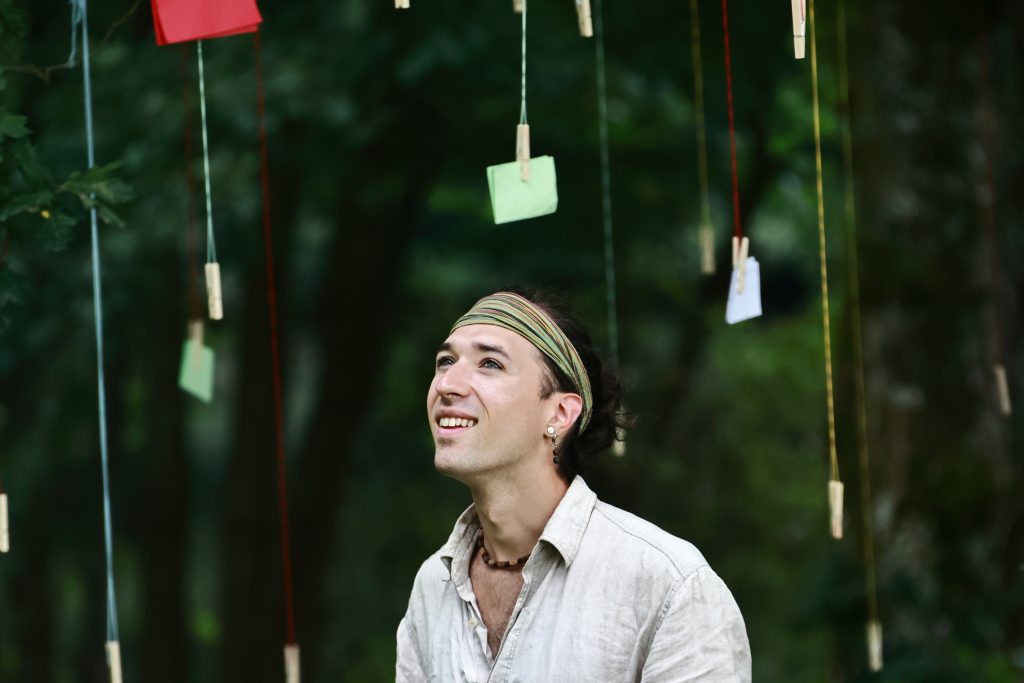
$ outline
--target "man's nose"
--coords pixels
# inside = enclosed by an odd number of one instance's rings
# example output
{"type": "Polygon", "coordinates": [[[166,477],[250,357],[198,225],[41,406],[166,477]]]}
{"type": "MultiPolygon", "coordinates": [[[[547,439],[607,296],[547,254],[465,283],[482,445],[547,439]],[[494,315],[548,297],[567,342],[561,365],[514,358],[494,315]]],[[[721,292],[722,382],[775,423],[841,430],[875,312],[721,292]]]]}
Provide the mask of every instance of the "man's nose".
{"type": "Polygon", "coordinates": [[[448,367],[440,376],[435,385],[435,389],[439,395],[443,396],[456,395],[465,395],[468,390],[468,376],[469,369],[468,364],[458,361],[448,367]]]}

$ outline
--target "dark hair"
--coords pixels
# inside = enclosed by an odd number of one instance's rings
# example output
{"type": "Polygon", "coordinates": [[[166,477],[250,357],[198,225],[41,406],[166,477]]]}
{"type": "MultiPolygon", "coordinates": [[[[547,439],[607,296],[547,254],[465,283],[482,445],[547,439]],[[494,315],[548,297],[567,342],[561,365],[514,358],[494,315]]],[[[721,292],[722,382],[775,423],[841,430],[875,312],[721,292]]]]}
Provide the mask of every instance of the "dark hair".
{"type": "MultiPolygon", "coordinates": [[[[591,418],[583,433],[579,434],[579,418],[568,433],[558,438],[559,474],[569,483],[576,475],[584,473],[593,463],[598,454],[612,445],[615,440],[624,438],[625,431],[631,427],[633,422],[625,413],[622,406],[623,386],[616,369],[602,359],[595,349],[589,332],[581,320],[573,314],[568,305],[554,293],[537,288],[516,287],[507,290],[523,296],[546,313],[562,331],[576,349],[590,381],[593,403],[591,418]]],[[[546,370],[540,398],[545,400],[556,391],[577,393],[577,389],[571,379],[545,354],[539,353],[546,370]]]]}

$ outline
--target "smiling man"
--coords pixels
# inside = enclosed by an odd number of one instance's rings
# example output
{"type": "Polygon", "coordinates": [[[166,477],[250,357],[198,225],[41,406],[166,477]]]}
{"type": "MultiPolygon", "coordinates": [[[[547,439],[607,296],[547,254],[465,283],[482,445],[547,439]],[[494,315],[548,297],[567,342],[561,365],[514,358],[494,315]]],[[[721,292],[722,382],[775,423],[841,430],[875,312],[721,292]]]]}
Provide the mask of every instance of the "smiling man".
{"type": "Polygon", "coordinates": [[[454,326],[437,353],[435,375],[427,394],[427,411],[435,443],[435,468],[468,486],[474,504],[462,514],[446,544],[423,564],[414,582],[407,613],[398,628],[397,681],[565,683],[570,682],[750,682],[750,654],[743,619],[729,590],[692,545],[629,513],[599,501],[580,476],[598,453],[607,449],[622,428],[619,379],[600,361],[583,326],[550,297],[500,292],[479,300],[454,326]]]}

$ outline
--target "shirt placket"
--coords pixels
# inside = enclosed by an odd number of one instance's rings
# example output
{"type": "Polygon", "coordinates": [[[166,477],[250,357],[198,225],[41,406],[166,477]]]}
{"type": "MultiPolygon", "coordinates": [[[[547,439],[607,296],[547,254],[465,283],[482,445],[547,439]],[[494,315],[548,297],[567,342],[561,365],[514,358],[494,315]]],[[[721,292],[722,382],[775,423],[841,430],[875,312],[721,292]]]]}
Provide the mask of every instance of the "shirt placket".
{"type": "Polygon", "coordinates": [[[543,576],[546,569],[547,560],[540,548],[535,548],[533,555],[522,570],[524,583],[512,613],[505,633],[499,646],[499,650],[492,664],[488,683],[501,683],[507,680],[516,648],[517,642],[522,630],[522,626],[519,617],[529,597],[533,580],[543,576]]]}
{"type": "Polygon", "coordinates": [[[470,580],[455,587],[463,603],[463,616],[469,627],[467,635],[460,648],[460,660],[463,673],[468,681],[475,683],[486,681],[493,663],[487,643],[487,634],[475,595],[472,590],[470,580]]]}

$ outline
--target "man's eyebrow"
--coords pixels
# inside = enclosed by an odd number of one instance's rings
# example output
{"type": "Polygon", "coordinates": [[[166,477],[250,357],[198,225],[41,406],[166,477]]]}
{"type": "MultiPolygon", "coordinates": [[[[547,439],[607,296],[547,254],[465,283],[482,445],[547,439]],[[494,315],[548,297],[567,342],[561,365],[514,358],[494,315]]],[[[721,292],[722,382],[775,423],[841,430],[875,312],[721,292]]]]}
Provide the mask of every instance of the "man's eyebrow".
{"type": "Polygon", "coordinates": [[[475,349],[483,353],[491,353],[502,356],[507,359],[511,360],[509,355],[502,346],[487,344],[479,342],[475,342],[473,346],[475,349]]]}
{"type": "MultiPolygon", "coordinates": [[[[511,357],[505,349],[499,345],[488,344],[480,342],[473,342],[473,348],[480,353],[489,353],[499,355],[511,361],[511,357]]],[[[437,353],[452,351],[452,344],[449,342],[444,342],[439,347],[437,353]]]]}

